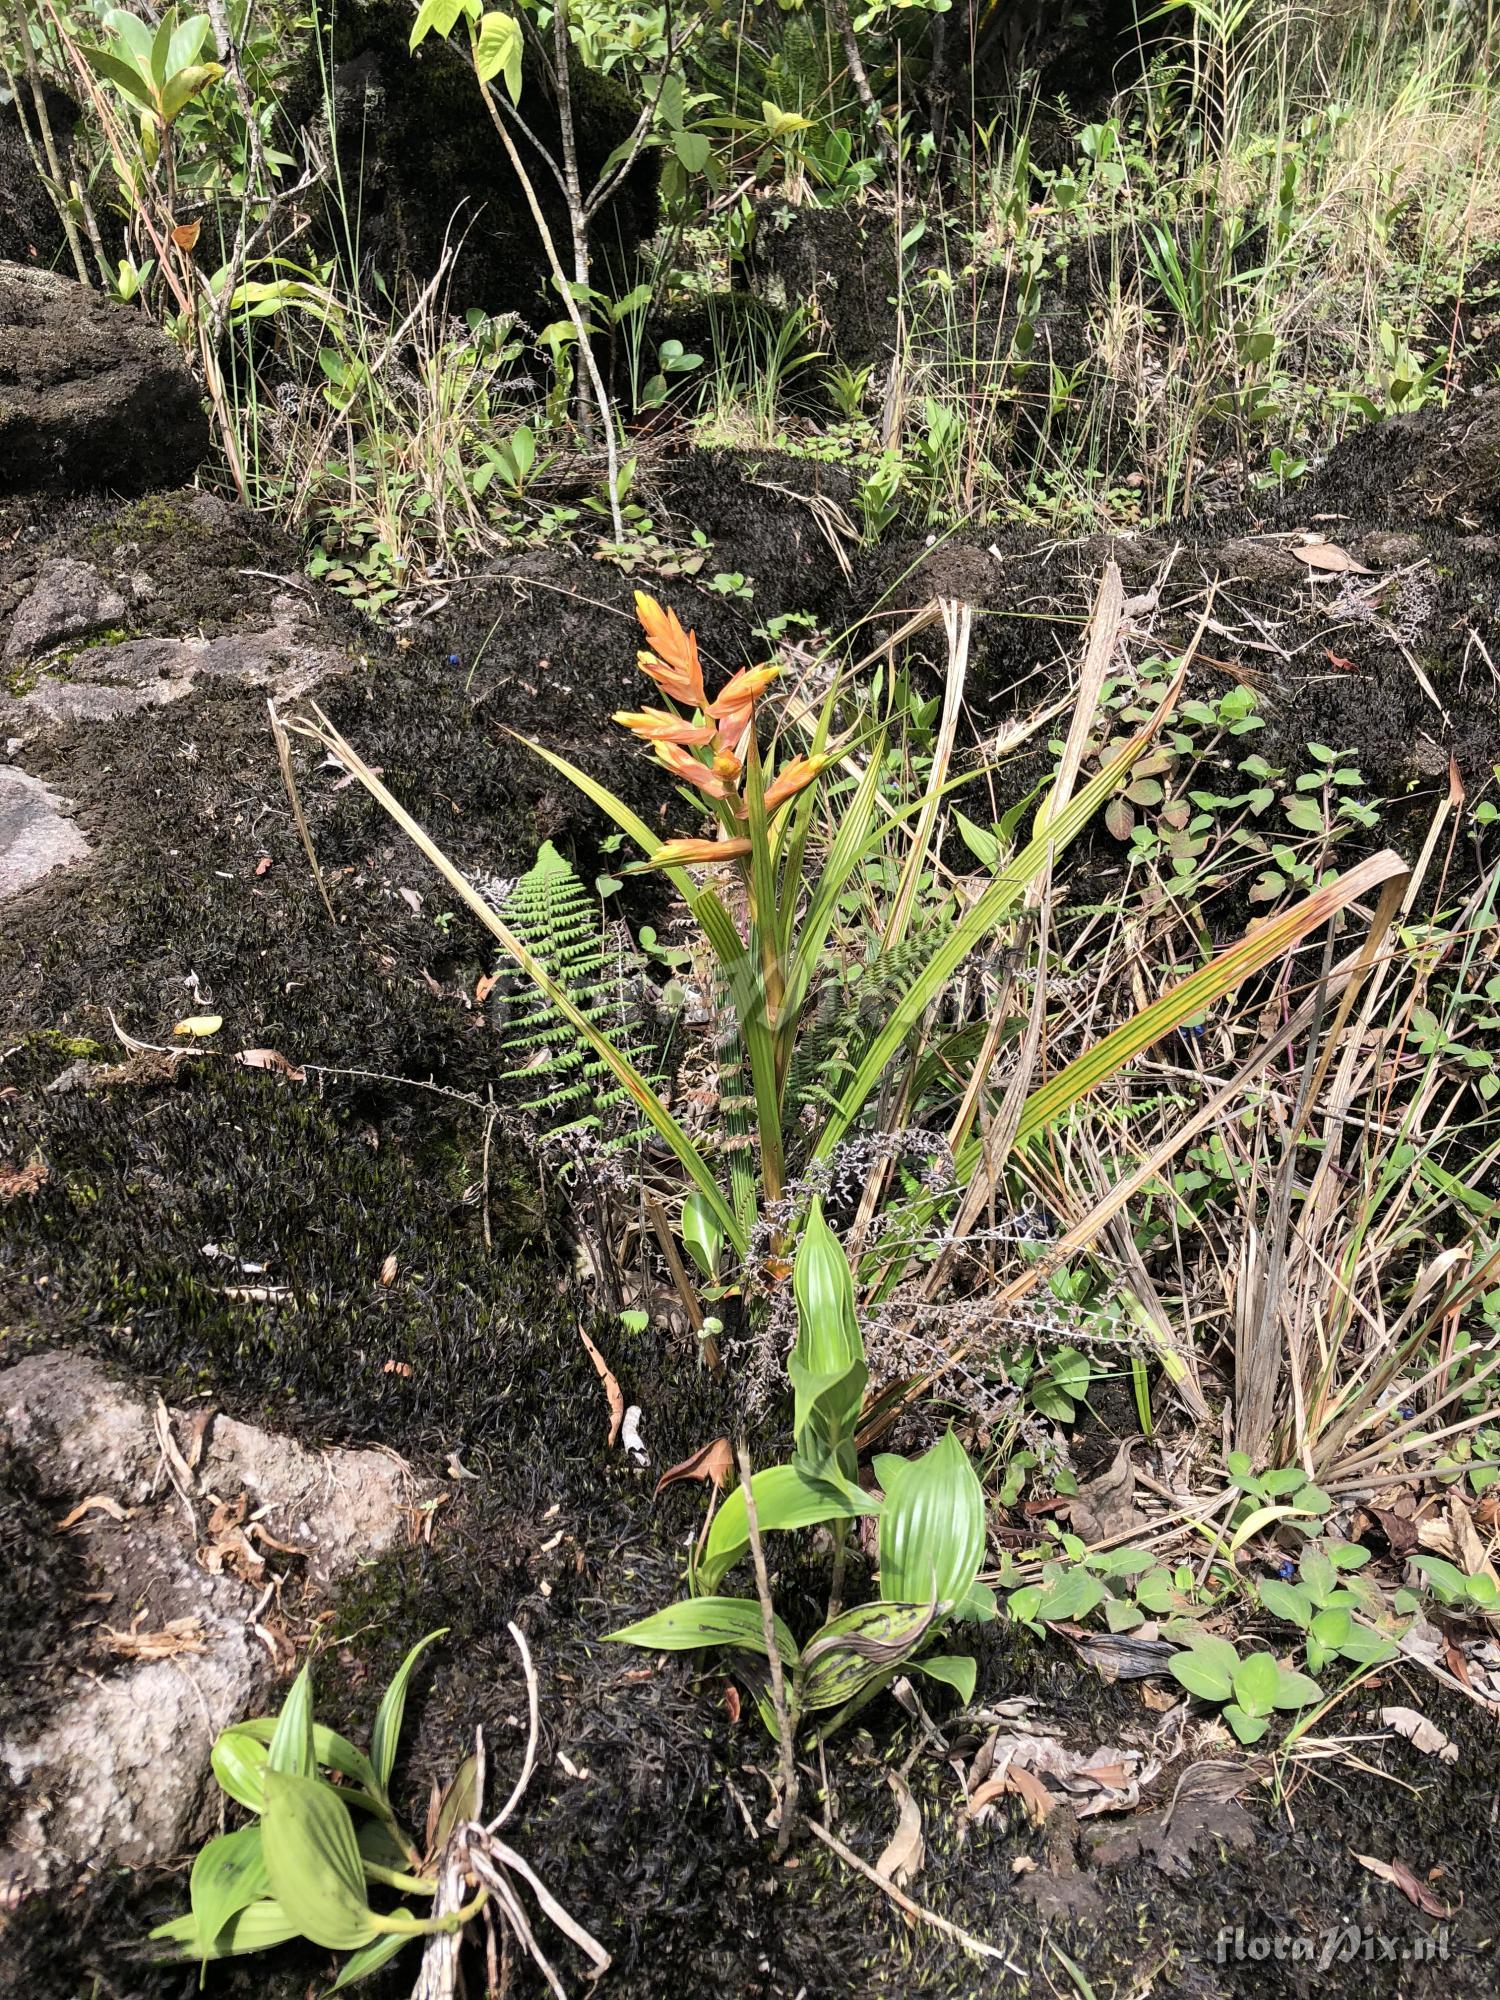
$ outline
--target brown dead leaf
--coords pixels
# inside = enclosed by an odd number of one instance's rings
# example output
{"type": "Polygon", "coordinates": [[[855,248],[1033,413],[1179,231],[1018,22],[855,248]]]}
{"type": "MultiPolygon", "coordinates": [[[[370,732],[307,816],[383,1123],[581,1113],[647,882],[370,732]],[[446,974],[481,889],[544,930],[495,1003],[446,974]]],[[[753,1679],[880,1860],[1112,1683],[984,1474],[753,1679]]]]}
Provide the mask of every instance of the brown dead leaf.
{"type": "Polygon", "coordinates": [[[1417,1526],[1410,1516],[1369,1504],[1365,1509],[1383,1534],[1393,1557],[1404,1557],[1416,1548],[1419,1540],[1417,1526]]]}
{"type": "Polygon", "coordinates": [[[1358,671],[1355,661],[1339,655],[1327,648],[1323,648],[1324,656],[1335,670],[1344,673],[1354,673],[1358,671]]]}
{"type": "Polygon", "coordinates": [[[1457,1762],[1459,1754],[1458,1746],[1427,1718],[1417,1711],[1406,1707],[1382,1707],[1380,1714],[1382,1723],[1406,1738],[1422,1753],[1436,1756],[1445,1763],[1457,1762]]]}
{"type": "Polygon", "coordinates": [[[189,223],[175,226],[171,232],[171,239],[174,245],[188,254],[196,247],[201,234],[201,218],[189,223]]]}
{"type": "Polygon", "coordinates": [[[1131,1459],[1131,1446],[1128,1440],[1123,1442],[1108,1469],[1083,1485],[1071,1501],[1071,1524],[1074,1532],[1092,1546],[1117,1538],[1134,1536],[1146,1526],[1144,1518],[1134,1504],[1135,1477],[1131,1459]]]}
{"type": "Polygon", "coordinates": [[[1009,1770],[1004,1781],[1005,1789],[1023,1799],[1034,1821],[1039,1824],[1045,1821],[1058,1802],[1045,1783],[1024,1767],[1016,1766],[1009,1770]]]}
{"type": "Polygon", "coordinates": [[[726,1686],[724,1697],[724,1705],[731,1725],[738,1725],[741,1715],[741,1699],[738,1687],[731,1683],[726,1686]]]}
{"type": "Polygon", "coordinates": [[[679,1481],[708,1481],[719,1491],[733,1475],[734,1468],[732,1451],[728,1438],[721,1436],[704,1445],[686,1459],[665,1471],[658,1481],[652,1497],[658,1496],[668,1486],[679,1481]]]}
{"type": "Polygon", "coordinates": [[[268,855],[262,855],[257,861],[254,871],[256,878],[261,878],[268,872],[272,865],[272,858],[268,855]]]}
{"type": "Polygon", "coordinates": [[[46,1164],[38,1153],[21,1168],[11,1168],[0,1164],[0,1205],[37,1193],[47,1182],[50,1173],[46,1164]]]}
{"type": "Polygon", "coordinates": [[[138,1660],[168,1659],[186,1654],[202,1654],[205,1650],[202,1622],[196,1615],[175,1618],[159,1631],[143,1632],[135,1625],[124,1633],[107,1626],[100,1627],[100,1636],[111,1652],[123,1658],[138,1660]]]}
{"type": "Polygon", "coordinates": [[[474,993],[475,1004],[482,1006],[498,983],[498,975],[482,975],[476,982],[474,993]]]}
{"type": "Polygon", "coordinates": [[[1330,574],[1372,574],[1370,570],[1337,544],[1323,541],[1292,545],[1290,553],[1314,571],[1330,574]]]}
{"type": "Polygon", "coordinates": [[[1416,1907],[1432,1917],[1446,1918],[1454,1914],[1454,1909],[1438,1898],[1404,1861],[1397,1857],[1388,1862],[1350,1850],[1353,1859],[1380,1879],[1396,1887],[1416,1907]]]}
{"type": "Polygon", "coordinates": [[[100,1493],[89,1496],[77,1504],[57,1525],[58,1533],[69,1530],[91,1513],[102,1512],[117,1522],[126,1522],[129,1517],[125,1508],[109,1494],[100,1493]]]}
{"type": "Polygon", "coordinates": [[[894,1887],[905,1887],[921,1872],[925,1858],[925,1846],[920,1809],[903,1779],[895,1773],[888,1773],[889,1781],[899,1803],[897,1829],[875,1863],[876,1872],[894,1887]]]}
{"type": "Polygon", "coordinates": [[[396,1254],[392,1252],[384,1259],[379,1272],[379,1282],[384,1286],[389,1286],[394,1282],[398,1269],[398,1262],[396,1254]]]}
{"type": "Polygon", "coordinates": [[[293,1064],[277,1050],[266,1048],[253,1048],[239,1051],[234,1059],[238,1065],[251,1069],[272,1071],[283,1075],[292,1081],[301,1082],[306,1080],[305,1070],[293,1064]]]}
{"type": "Polygon", "coordinates": [[[606,1443],[608,1447],[613,1447],[619,1438],[625,1415],[625,1401],[617,1381],[601,1353],[586,1331],[579,1325],[580,1336],[604,1386],[609,1412],[609,1425],[606,1443]]]}

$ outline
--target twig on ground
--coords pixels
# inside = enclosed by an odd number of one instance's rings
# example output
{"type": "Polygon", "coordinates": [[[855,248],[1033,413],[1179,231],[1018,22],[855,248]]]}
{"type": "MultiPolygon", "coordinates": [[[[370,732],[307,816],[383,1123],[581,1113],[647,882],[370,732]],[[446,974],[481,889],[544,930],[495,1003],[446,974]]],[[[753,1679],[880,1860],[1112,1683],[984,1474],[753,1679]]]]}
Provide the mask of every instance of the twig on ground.
{"type": "Polygon", "coordinates": [[[999,1962],[1018,1978],[1024,1977],[1022,1969],[1006,1958],[1003,1952],[947,1919],[917,1903],[816,1820],[809,1818],[805,1822],[809,1830],[847,1865],[862,1874],[912,1918],[939,1931],[976,1955],[999,1962]]]}
{"type": "Polygon", "coordinates": [[[776,1642],[774,1613],[752,1485],[750,1462],[746,1447],[741,1442],[736,1453],[746,1502],[748,1532],[768,1658],[771,1698],[778,1729],[781,1791],[776,1856],[783,1857],[789,1844],[798,1809],[799,1784],[792,1727],[780,1657],[776,1642]]]}

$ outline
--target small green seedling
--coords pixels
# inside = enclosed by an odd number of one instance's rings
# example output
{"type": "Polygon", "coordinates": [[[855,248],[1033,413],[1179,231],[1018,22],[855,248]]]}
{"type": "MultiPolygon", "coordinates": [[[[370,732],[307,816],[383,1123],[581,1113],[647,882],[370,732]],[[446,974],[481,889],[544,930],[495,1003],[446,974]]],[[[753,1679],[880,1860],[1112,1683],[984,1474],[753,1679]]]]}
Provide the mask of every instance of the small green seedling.
{"type": "Polygon", "coordinates": [[[1223,1707],[1224,1717],[1240,1742],[1250,1745],[1264,1737],[1274,1710],[1301,1710],[1322,1698],[1318,1684],[1305,1674],[1284,1668],[1267,1650],[1254,1653],[1242,1660],[1231,1642],[1210,1634],[1197,1634],[1190,1647],[1174,1656],[1168,1665],[1173,1676],[1191,1695],[1223,1707]]]}

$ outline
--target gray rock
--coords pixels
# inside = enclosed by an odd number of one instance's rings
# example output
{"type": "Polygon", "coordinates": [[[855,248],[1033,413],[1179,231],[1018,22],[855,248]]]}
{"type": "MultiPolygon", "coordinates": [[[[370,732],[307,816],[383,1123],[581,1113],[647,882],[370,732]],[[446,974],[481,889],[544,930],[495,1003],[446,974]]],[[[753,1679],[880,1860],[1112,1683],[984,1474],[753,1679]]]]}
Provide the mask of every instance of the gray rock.
{"type": "Polygon", "coordinates": [[[7,662],[30,659],[67,638],[80,636],[114,624],[125,615],[125,600],[90,566],[65,557],[45,562],[32,589],[14,614],[3,654],[7,662]]]}
{"type": "Polygon", "coordinates": [[[110,1671],[85,1670],[64,1686],[50,1714],[24,1735],[0,1740],[0,1772],[22,1791],[0,1847],[0,1906],[102,1867],[148,1865],[182,1853],[214,1829],[217,1798],[208,1763],[213,1739],[229,1723],[277,1706],[277,1663],[256,1619],[265,1579],[288,1570],[288,1548],[303,1554],[308,1588],[319,1593],[342,1572],[404,1538],[417,1491],[409,1470],[394,1454],[355,1450],[317,1451],[227,1419],[174,1411],[76,1354],[44,1352],[0,1371],[0,1448],[25,1455],[50,1513],[93,1499],[71,1545],[112,1596],[100,1613],[100,1640],[110,1671]]]}
{"type": "Polygon", "coordinates": [[[48,270],[0,262],[0,493],[106,491],[132,494],[187,483],[209,447],[208,425],[198,388],[167,336],[140,311],[48,270]]]}
{"type": "Polygon", "coordinates": [[[68,805],[39,781],[11,763],[0,765],[0,901],[25,891],[54,870],[85,858],[90,850],[86,838],[68,815],[68,805]]]}
{"type": "Polygon", "coordinates": [[[211,638],[148,638],[88,649],[67,662],[66,673],[41,675],[27,693],[0,703],[0,725],[25,731],[45,721],[58,724],[106,722],[184,698],[201,682],[225,681],[266,692],[279,701],[290,701],[345,666],[341,656],[316,643],[291,606],[278,606],[275,623],[261,630],[234,632],[211,638]]]}

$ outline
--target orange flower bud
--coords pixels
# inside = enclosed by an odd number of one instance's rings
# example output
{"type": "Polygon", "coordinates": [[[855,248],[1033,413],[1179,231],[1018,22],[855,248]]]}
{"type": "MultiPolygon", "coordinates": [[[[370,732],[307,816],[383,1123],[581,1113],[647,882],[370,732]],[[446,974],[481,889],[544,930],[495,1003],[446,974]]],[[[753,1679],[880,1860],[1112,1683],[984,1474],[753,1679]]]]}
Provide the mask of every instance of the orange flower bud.
{"type": "Polygon", "coordinates": [[[678,744],[657,741],[653,746],[655,754],[673,775],[699,788],[712,798],[722,800],[728,795],[724,781],[699,759],[678,744]]]}
{"type": "Polygon", "coordinates": [[[768,816],[772,814],[814,780],[831,760],[824,756],[798,756],[787,763],[767,788],[765,794],[765,810],[768,816]]]}
{"type": "Polygon", "coordinates": [[[675,613],[665,608],[646,593],[637,591],[635,595],[636,610],[651,652],[639,656],[642,667],[670,697],[701,710],[707,706],[695,634],[684,630],[675,613]]]}
{"type": "Polygon", "coordinates": [[[637,712],[616,712],[611,719],[649,742],[668,742],[690,747],[704,746],[714,739],[716,729],[712,723],[697,724],[663,711],[648,710],[637,712]]]}
{"type": "Polygon", "coordinates": [[[721,840],[691,839],[683,838],[667,842],[650,856],[643,865],[654,866],[711,865],[748,855],[751,850],[751,841],[743,838],[721,840]]]}
{"type": "Polygon", "coordinates": [[[730,679],[708,707],[709,714],[726,721],[739,712],[748,710],[775,678],[780,676],[782,669],[776,666],[765,665],[754,668],[740,670],[730,679]]]}

